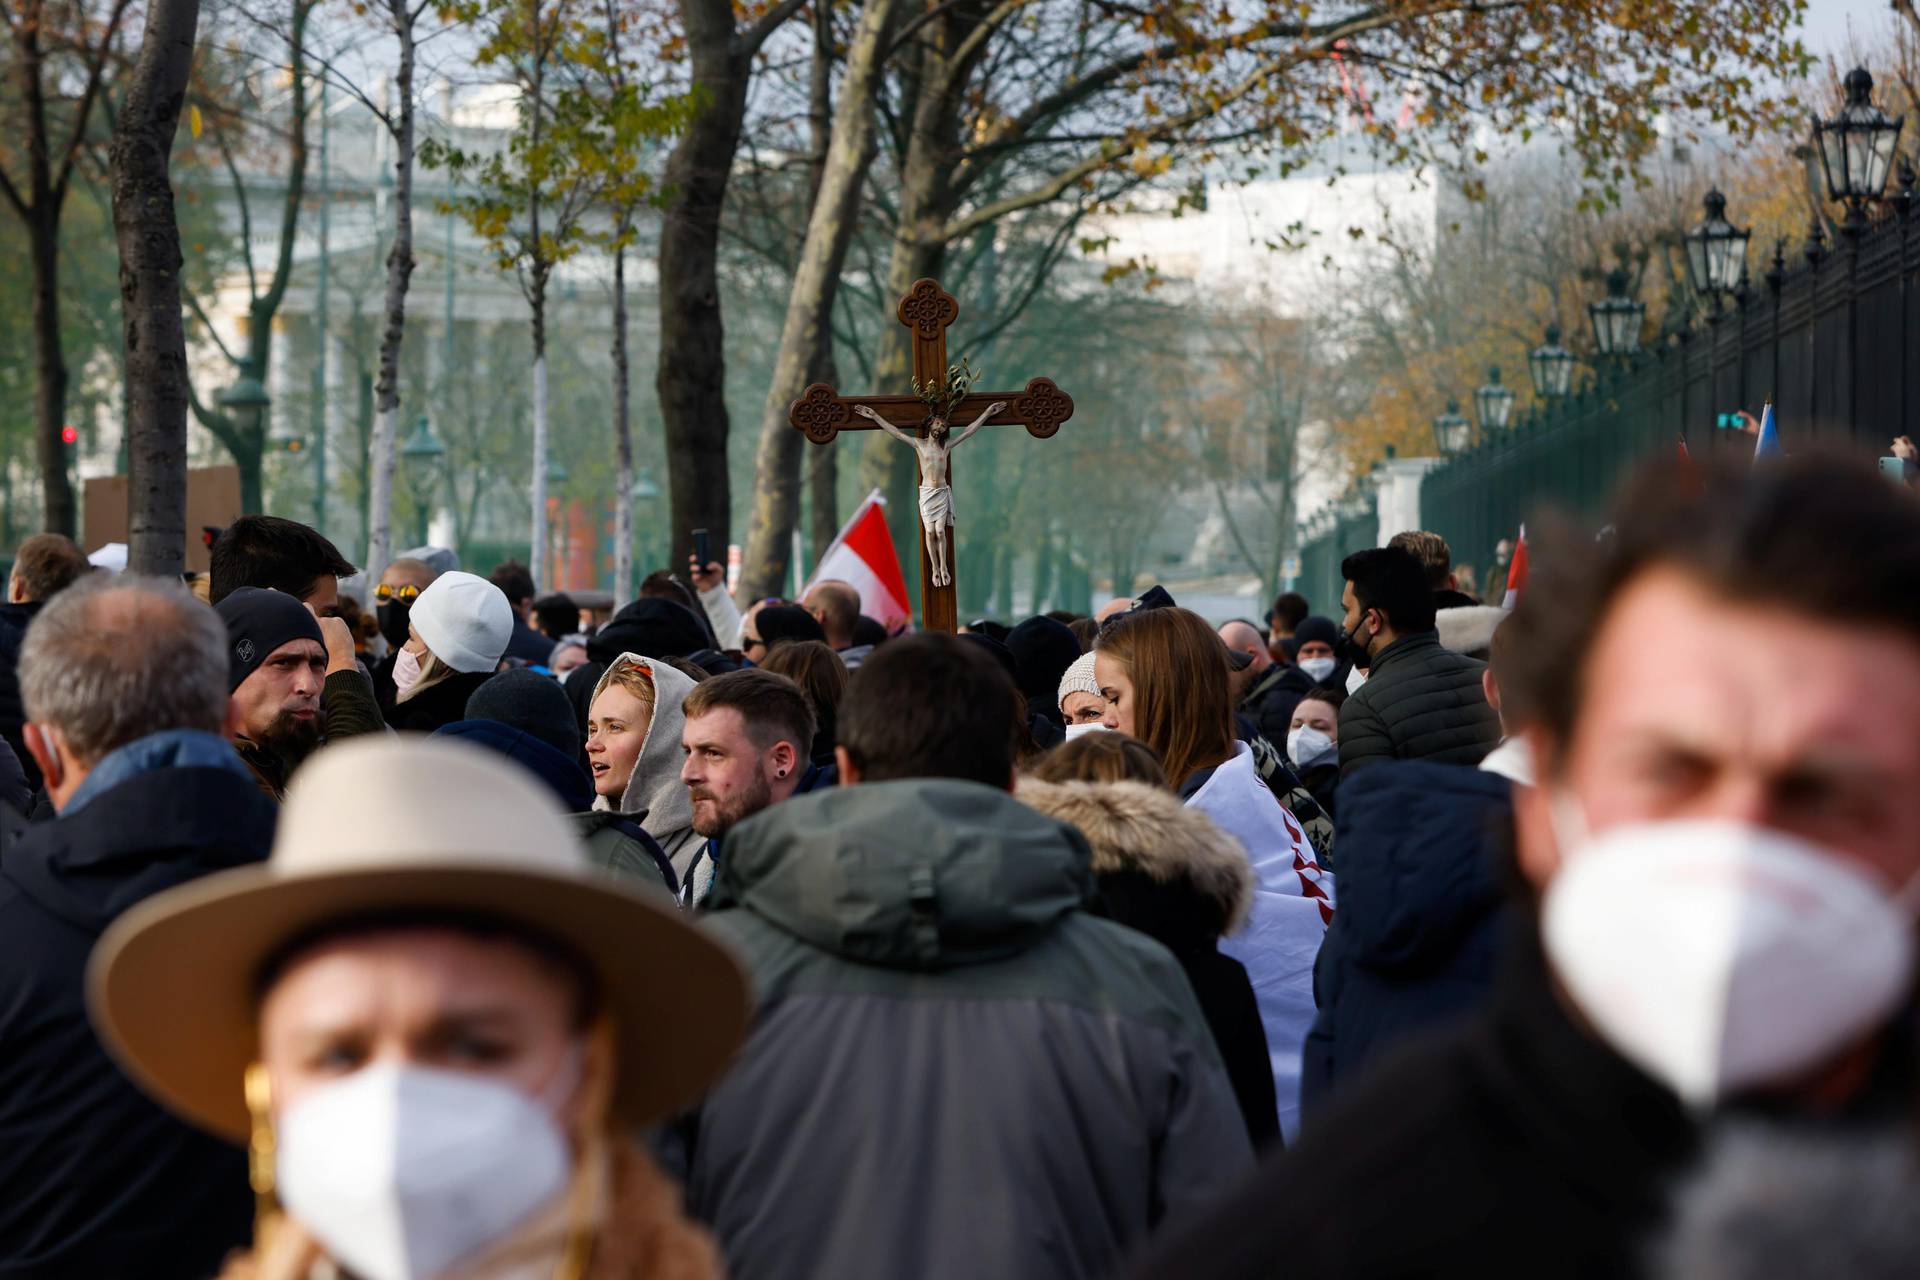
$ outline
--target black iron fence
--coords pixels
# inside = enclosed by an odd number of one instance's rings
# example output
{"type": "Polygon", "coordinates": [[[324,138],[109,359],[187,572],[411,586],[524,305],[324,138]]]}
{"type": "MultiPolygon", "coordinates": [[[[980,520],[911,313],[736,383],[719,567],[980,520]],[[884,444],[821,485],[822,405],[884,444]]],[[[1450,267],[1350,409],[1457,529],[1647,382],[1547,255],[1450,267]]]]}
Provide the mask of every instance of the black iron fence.
{"type": "MultiPolygon", "coordinates": [[[[1920,352],[1920,215],[1909,195],[1895,198],[1893,215],[1858,236],[1811,248],[1792,272],[1775,256],[1773,268],[1737,304],[1621,368],[1601,371],[1596,384],[1546,412],[1521,415],[1511,429],[1480,441],[1425,476],[1421,497],[1422,524],[1448,539],[1456,561],[1484,573],[1498,539],[1512,537],[1524,519],[1547,505],[1595,518],[1624,471],[1640,459],[1685,445],[1697,459],[1728,450],[1751,455],[1754,437],[1717,426],[1720,415],[1743,409],[1757,416],[1771,397],[1784,450],[1818,447],[1857,449],[1865,458],[1884,453],[1895,435],[1920,435],[1920,407],[1912,402],[1909,365],[1920,352]]],[[[1378,529],[1351,513],[1361,505],[1352,498],[1302,531],[1300,588],[1321,612],[1339,599],[1339,559],[1348,551],[1373,544],[1378,529]]]]}

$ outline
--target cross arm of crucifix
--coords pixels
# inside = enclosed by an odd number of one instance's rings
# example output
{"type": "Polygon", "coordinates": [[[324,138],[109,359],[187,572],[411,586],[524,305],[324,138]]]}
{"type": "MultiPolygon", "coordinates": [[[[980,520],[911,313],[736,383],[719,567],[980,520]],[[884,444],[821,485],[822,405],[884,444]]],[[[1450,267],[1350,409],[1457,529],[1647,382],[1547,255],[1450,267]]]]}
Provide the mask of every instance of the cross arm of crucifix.
{"type": "MultiPolygon", "coordinates": [[[[827,383],[815,383],[790,405],[789,422],[816,444],[829,444],[841,430],[869,430],[864,422],[881,422],[910,439],[928,415],[926,402],[914,395],[842,397],[827,383]]],[[[1050,438],[1074,412],[1073,399],[1048,378],[1034,378],[1019,392],[980,392],[965,397],[950,410],[953,420],[973,419],[968,428],[951,441],[949,447],[982,426],[1023,426],[1033,438],[1050,438]]]]}

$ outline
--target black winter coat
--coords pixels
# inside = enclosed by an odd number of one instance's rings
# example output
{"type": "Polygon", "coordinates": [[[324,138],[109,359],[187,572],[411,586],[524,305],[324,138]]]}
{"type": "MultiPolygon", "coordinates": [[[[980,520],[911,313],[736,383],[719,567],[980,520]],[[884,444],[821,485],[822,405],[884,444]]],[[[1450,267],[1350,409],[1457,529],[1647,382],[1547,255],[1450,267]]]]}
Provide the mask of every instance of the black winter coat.
{"type": "Polygon", "coordinates": [[[1339,720],[1339,754],[1343,779],[1365,765],[1391,759],[1418,760],[1476,765],[1502,738],[1498,715],[1486,701],[1480,678],[1486,664],[1444,649],[1433,630],[1400,637],[1374,657],[1367,682],[1342,705],[1339,720]]]}
{"type": "Polygon", "coordinates": [[[470,673],[456,672],[403,703],[396,703],[386,718],[389,726],[397,731],[426,733],[430,734],[445,726],[465,719],[467,702],[474,692],[495,673],[488,671],[470,673]]]}
{"type": "Polygon", "coordinates": [[[1311,677],[1295,665],[1276,666],[1260,676],[1238,706],[1238,710],[1249,718],[1257,732],[1278,748],[1284,750],[1291,723],[1291,717],[1299,701],[1315,687],[1311,677]]]}
{"type": "Polygon", "coordinates": [[[87,1019],[84,976],[88,956],[101,932],[120,913],[151,895],[214,871],[260,861],[271,845],[276,809],[247,776],[217,767],[162,768],[113,785],[68,817],[40,823],[19,834],[0,863],[0,1277],[197,1278],[216,1274],[225,1253],[249,1238],[253,1205],[245,1152],[185,1124],[145,1096],[106,1055],[87,1019]]]}
{"type": "Polygon", "coordinates": [[[1338,906],[1314,970],[1317,1017],[1305,1043],[1302,1090],[1303,1120],[1323,1112],[1331,1089],[1350,1085],[1363,1067],[1410,1036],[1467,1017],[1490,999],[1508,924],[1503,891],[1503,867],[1511,837],[1512,783],[1501,777],[1462,766],[1400,762],[1358,774],[1342,788],[1338,906]]]}
{"type": "Polygon", "coordinates": [[[18,676],[19,655],[27,627],[42,606],[41,602],[0,604],[0,737],[12,748],[24,771],[29,792],[36,790],[42,781],[39,769],[24,745],[23,728],[25,717],[18,676]]]}
{"type": "Polygon", "coordinates": [[[1048,784],[1022,778],[1017,799],[1080,830],[1090,842],[1100,913],[1153,938],[1173,953],[1192,986],[1225,1065],[1252,1142],[1259,1147],[1278,1142],[1280,1130],[1271,1060],[1257,1001],[1243,964],[1217,949],[1222,934],[1243,921],[1252,903],[1254,876],[1244,850],[1197,809],[1180,803],[1172,794],[1138,784],[1048,784]]]}
{"type": "Polygon", "coordinates": [[[1236,1191],[1155,1243],[1133,1280],[1265,1280],[1272,1276],[1393,1278],[1531,1276],[1608,1280],[1635,1275],[1643,1241],[1663,1223],[1668,1185],[1695,1157],[1698,1132],[1675,1095],[1573,1024],[1551,991],[1531,924],[1514,936],[1492,1007],[1459,1029],[1405,1044],[1336,1101],[1283,1156],[1271,1159],[1236,1191]]]}

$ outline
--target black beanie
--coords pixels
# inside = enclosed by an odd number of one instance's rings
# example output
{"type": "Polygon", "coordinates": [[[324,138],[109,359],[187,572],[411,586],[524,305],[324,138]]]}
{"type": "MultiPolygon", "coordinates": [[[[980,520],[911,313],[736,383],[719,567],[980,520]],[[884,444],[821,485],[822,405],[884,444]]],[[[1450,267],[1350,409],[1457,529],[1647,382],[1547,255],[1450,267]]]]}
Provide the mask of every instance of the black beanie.
{"type": "Polygon", "coordinates": [[[278,591],[254,587],[242,587],[225,596],[215,608],[228,630],[230,692],[240,686],[273,652],[293,640],[308,639],[324,646],[324,637],[316,617],[295,597],[278,591]]]}
{"type": "Polygon", "coordinates": [[[770,649],[781,642],[814,640],[825,643],[825,632],[816,618],[804,608],[797,606],[767,606],[754,615],[754,625],[761,639],[770,649]]]}
{"type": "Polygon", "coordinates": [[[1053,619],[1037,616],[1023,621],[1010,632],[1005,642],[1016,663],[1018,683],[1023,694],[1030,698],[1055,695],[1060,681],[1068,667],[1082,655],[1078,640],[1067,626],[1053,619]]]}
{"type": "Polygon", "coordinates": [[[571,701],[556,679],[525,668],[515,668],[490,677],[473,692],[465,706],[465,719],[496,721],[519,730],[551,746],[569,758],[575,757],[582,747],[571,701]]]}
{"type": "Polygon", "coordinates": [[[643,657],[661,659],[682,657],[712,646],[702,618],[675,601],[661,597],[642,597],[623,608],[588,640],[587,649],[591,660],[611,665],[623,653],[631,652],[643,657]]]}
{"type": "Polygon", "coordinates": [[[1323,616],[1313,615],[1303,619],[1295,629],[1293,638],[1296,643],[1295,653],[1299,645],[1311,642],[1319,642],[1338,647],[1339,628],[1335,622],[1323,616]]]}

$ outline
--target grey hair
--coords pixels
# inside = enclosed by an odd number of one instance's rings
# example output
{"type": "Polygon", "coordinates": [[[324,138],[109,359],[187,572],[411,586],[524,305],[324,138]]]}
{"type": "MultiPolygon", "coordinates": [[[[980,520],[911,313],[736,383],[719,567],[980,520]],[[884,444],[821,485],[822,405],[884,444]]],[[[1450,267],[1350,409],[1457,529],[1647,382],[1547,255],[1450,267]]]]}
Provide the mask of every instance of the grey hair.
{"type": "Polygon", "coordinates": [[[100,575],[75,584],[44,605],[27,630],[18,661],[19,681],[27,720],[57,726],[75,757],[89,765],[122,745],[163,730],[185,728],[221,733],[228,705],[227,632],[217,613],[176,582],[156,578],[100,575]]]}

